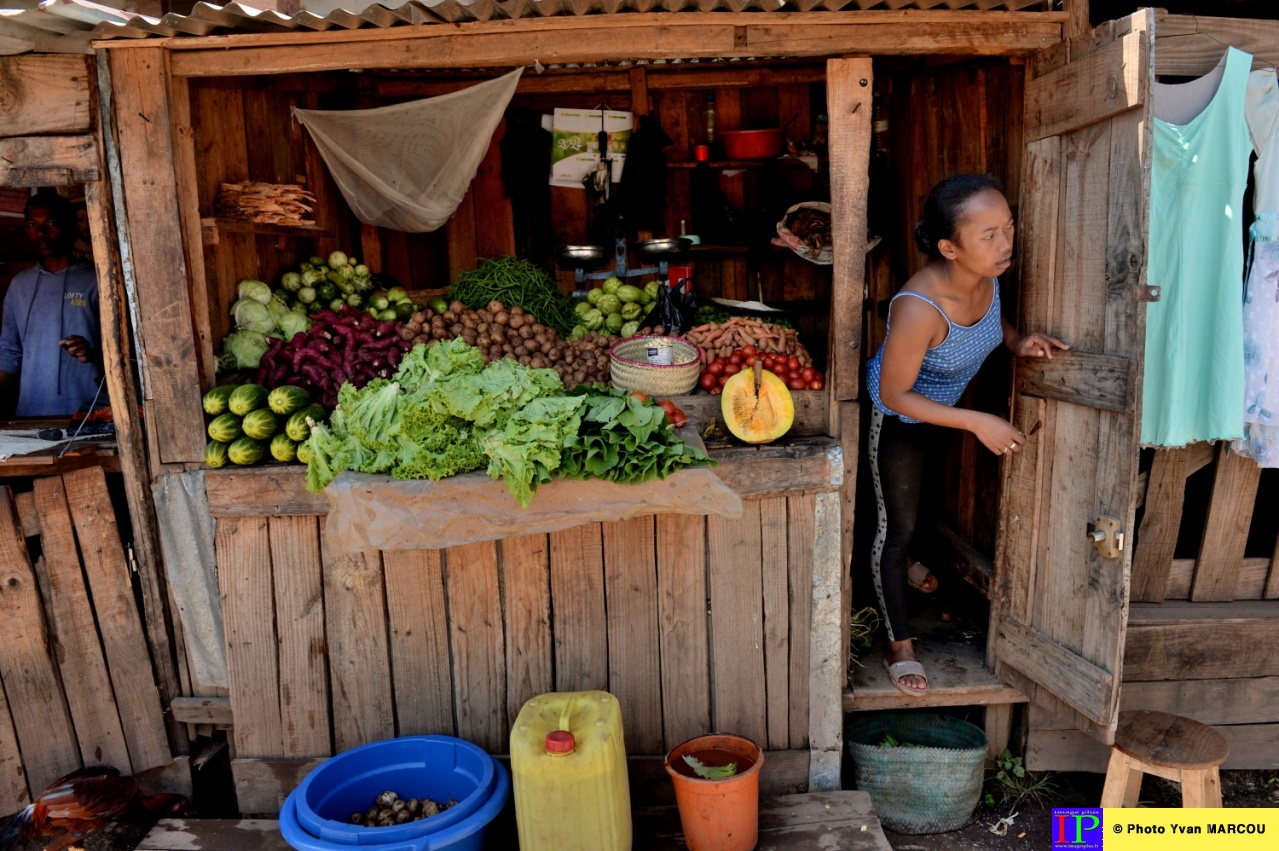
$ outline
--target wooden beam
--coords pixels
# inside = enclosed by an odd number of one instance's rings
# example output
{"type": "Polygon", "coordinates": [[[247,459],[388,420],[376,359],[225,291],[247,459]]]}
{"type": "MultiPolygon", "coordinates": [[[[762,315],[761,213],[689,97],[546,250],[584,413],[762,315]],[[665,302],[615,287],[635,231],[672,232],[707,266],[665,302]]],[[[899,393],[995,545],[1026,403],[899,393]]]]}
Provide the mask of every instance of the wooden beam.
{"type": "Polygon", "coordinates": [[[1043,634],[1005,616],[997,623],[997,654],[1001,661],[1021,670],[1034,672],[1035,680],[1054,694],[1100,725],[1107,725],[1111,719],[1114,674],[1080,656],[1043,634]]]}
{"type": "Polygon", "coordinates": [[[163,463],[201,462],[206,441],[201,420],[201,391],[183,245],[183,234],[177,193],[165,50],[130,51],[111,56],[112,86],[119,145],[132,258],[138,281],[138,310],[143,327],[137,329],[150,383],[145,387],[148,418],[158,423],[159,457],[163,463]]]}
{"type": "Polygon", "coordinates": [[[1168,602],[1162,604],[1134,605],[1131,611],[1124,656],[1123,675],[1125,681],[1215,679],[1227,674],[1234,677],[1262,677],[1279,675],[1279,601],[1236,601],[1220,604],[1168,602]]]}
{"type": "Polygon", "coordinates": [[[967,582],[986,598],[990,599],[990,588],[995,572],[994,564],[944,523],[936,521],[932,528],[935,538],[929,559],[937,559],[930,567],[946,566],[952,568],[967,582]]]}
{"type": "Polygon", "coordinates": [[[1196,602],[1227,601],[1234,599],[1262,470],[1255,461],[1228,450],[1228,444],[1221,442],[1219,446],[1217,462],[1208,510],[1190,597],[1196,602]]]}
{"type": "Polygon", "coordinates": [[[102,173],[97,144],[92,135],[78,136],[45,136],[0,138],[0,185],[9,186],[18,183],[26,185],[25,174],[31,169],[56,169],[68,179],[56,183],[97,181],[102,173]]]}
{"type": "Polygon", "coordinates": [[[1134,50],[1133,43],[1146,37],[1144,32],[1135,32],[1093,52],[1088,56],[1028,80],[1026,84],[1025,142],[1031,142],[1092,124],[1141,105],[1142,82],[1146,74],[1145,62],[1146,52],[1134,50]],[[1144,59],[1138,62],[1127,61],[1134,54],[1144,59]]]}
{"type": "Polygon", "coordinates": [[[182,723],[211,725],[226,728],[233,728],[234,721],[230,698],[224,697],[178,697],[171,702],[170,707],[174,717],[182,723]]]}
{"type": "MultiPolygon", "coordinates": [[[[345,70],[357,63],[366,70],[388,68],[475,68],[554,63],[705,58],[821,57],[854,54],[879,55],[957,54],[974,55],[1024,55],[1060,42],[1067,17],[1061,13],[970,11],[946,12],[906,10],[890,11],[776,13],[765,16],[749,13],[654,13],[631,15],[530,18],[422,27],[301,32],[148,40],[145,44],[173,50],[173,71],[180,76],[224,76],[345,70]],[[352,58],[351,47],[360,52],[358,60],[352,58]]],[[[113,52],[132,47],[126,39],[94,42],[113,52]]]]}
{"type": "Polygon", "coordinates": [[[827,62],[827,110],[829,117],[830,160],[841,165],[831,171],[831,229],[835,235],[831,314],[832,335],[827,378],[834,401],[848,401],[857,399],[859,381],[858,366],[861,347],[867,223],[866,199],[869,187],[869,164],[871,137],[871,103],[873,87],[872,61],[868,58],[832,59],[827,62]]]}
{"type": "Polygon", "coordinates": [[[1185,717],[1210,725],[1225,725],[1279,722],[1279,677],[1259,677],[1153,682],[1125,682],[1121,691],[1120,710],[1155,710],[1185,717]]]}
{"type": "Polygon", "coordinates": [[[1072,350],[1055,354],[1052,360],[1031,359],[1018,359],[1015,366],[1015,387],[1022,394],[1122,413],[1131,413],[1135,403],[1135,378],[1137,360],[1127,357],[1072,350]]]}
{"type": "MultiPolygon", "coordinates": [[[[1235,589],[1234,600],[1249,600],[1272,599],[1266,592],[1267,579],[1271,566],[1271,559],[1264,557],[1243,558],[1239,567],[1239,574],[1235,589]]],[[[1168,574],[1166,600],[1189,600],[1192,581],[1196,571],[1196,561],[1192,559],[1173,559],[1168,574]]],[[[1151,600],[1138,601],[1133,597],[1134,602],[1164,602],[1151,600]]]]}
{"type": "Polygon", "coordinates": [[[1279,22],[1241,18],[1227,18],[1193,15],[1175,15],[1157,10],[1155,27],[1156,39],[1156,74],[1161,75],[1196,77],[1205,74],[1216,66],[1224,54],[1226,44],[1252,54],[1255,68],[1272,67],[1279,63],[1279,22]]]}
{"type": "Polygon", "coordinates": [[[18,56],[7,56],[0,59],[0,126],[6,136],[81,133],[90,130],[91,102],[88,56],[72,54],[37,54],[18,56]]]}

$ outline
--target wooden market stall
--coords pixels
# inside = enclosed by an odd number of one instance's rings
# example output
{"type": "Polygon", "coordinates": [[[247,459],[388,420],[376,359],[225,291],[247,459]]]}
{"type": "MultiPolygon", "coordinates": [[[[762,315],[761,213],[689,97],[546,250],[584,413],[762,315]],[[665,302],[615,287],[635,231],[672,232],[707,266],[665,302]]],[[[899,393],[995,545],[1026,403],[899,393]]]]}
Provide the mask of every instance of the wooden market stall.
{"type": "MultiPolygon", "coordinates": [[[[405,28],[100,41],[111,75],[131,255],[137,277],[144,359],[165,388],[150,408],[158,421],[156,483],[200,467],[205,440],[199,399],[213,381],[213,358],[236,283],[243,276],[269,280],[299,258],[360,242],[362,256],[420,284],[439,285],[484,257],[512,251],[511,211],[502,196],[495,140],[466,201],[441,233],[416,236],[356,229],[309,141],[289,119],[289,105],[368,106],[455,88],[480,69],[538,62],[552,70],[524,77],[513,103],[624,107],[656,115],[671,137],[672,229],[696,138],[689,119],[705,92],[715,92],[723,128],[791,118],[802,135],[818,111],[830,114],[829,196],[837,232],[833,273],[827,275],[780,251],[759,259],[706,247],[696,259],[703,295],[748,296],[758,280],[766,299],[810,304],[798,323],[827,369],[827,390],[798,393],[797,425],[784,445],[718,451],[719,475],[746,499],[742,520],[662,515],[435,551],[373,552],[338,558],[324,540],[327,500],[305,492],[302,475],[286,468],[203,472],[207,510],[215,520],[228,690],[195,683],[194,698],[175,707],[184,720],[211,720],[234,729],[234,771],[243,812],[270,812],[316,758],[386,735],[430,731],[455,733],[501,753],[517,707],[539,691],[606,687],[621,698],[639,790],[668,747],[703,729],[738,729],[766,745],[769,789],[835,788],[839,785],[847,587],[859,422],[860,317],[873,69],[868,53],[1018,55],[1058,42],[1066,16],[1053,14],[907,12],[844,15],[691,13],[544,18],[405,28]],[[248,228],[218,220],[213,200],[222,181],[305,182],[318,198],[316,229],[248,228]],[[688,59],[748,57],[748,63],[689,63],[688,59]],[[618,69],[617,57],[646,62],[618,69]]],[[[557,237],[576,240],[572,192],[555,198],[557,237]]],[[[749,175],[722,179],[727,193],[748,204],[749,175]]],[[[716,399],[690,397],[679,402],[695,418],[716,399]]],[[[791,166],[799,190],[815,181],[803,166],[791,166]]]]}
{"type": "MultiPolygon", "coordinates": [[[[172,647],[165,581],[161,570],[135,379],[129,365],[131,348],[128,313],[116,243],[115,212],[103,157],[93,59],[84,55],[26,55],[0,58],[0,186],[29,192],[36,187],[82,187],[97,270],[105,380],[114,411],[114,436],[59,443],[31,452],[17,446],[0,464],[0,621],[0,812],[14,813],[58,776],[84,765],[104,761],[142,776],[165,772],[186,749],[187,735],[166,709],[183,692],[172,647]]],[[[7,420],[0,424],[2,432],[69,427],[71,415],[59,418],[7,420]]]]}
{"type": "MultiPolygon", "coordinates": [[[[991,738],[1007,741],[1014,704],[1029,700],[1063,724],[1109,742],[1128,676],[1125,640],[1148,627],[1128,601],[1134,546],[1104,560],[1086,541],[1087,524],[1106,513],[1135,530],[1145,482],[1136,447],[1143,321],[1149,85],[1166,56],[1211,54],[1192,34],[1206,31],[1264,53],[1261,31],[1143,13],[1089,30],[1086,2],[1061,11],[878,11],[587,15],[310,31],[284,25],[266,32],[102,40],[122,183],[121,235],[137,300],[154,486],[198,480],[215,533],[226,686],[194,677],[173,709],[179,719],[233,729],[235,778],[243,812],[270,812],[317,758],[384,736],[425,731],[456,733],[499,753],[522,701],[542,691],[606,687],[621,698],[637,779],[652,775],[663,750],[695,732],[732,727],[767,745],[770,789],[837,787],[843,712],[906,706],[880,679],[845,689],[862,361],[882,335],[874,307],[918,260],[906,250],[911,210],[934,180],[959,167],[998,173],[1019,203],[1020,278],[1011,294],[1025,330],[1045,330],[1075,342],[1075,353],[1045,366],[994,364],[976,402],[997,410],[1013,381],[1012,416],[1031,440],[1024,454],[995,466],[965,443],[956,455],[957,496],[949,520],[955,562],[990,598],[988,651],[977,650],[966,674],[908,705],[987,705],[991,738]],[[773,448],[721,450],[719,475],[746,499],[742,521],[663,515],[432,551],[391,551],[336,557],[325,543],[326,500],[306,492],[296,468],[201,471],[205,439],[199,398],[214,382],[214,355],[239,278],[269,279],[309,254],[354,246],[397,276],[436,285],[515,245],[494,142],[466,201],[442,233],[412,237],[358,226],[342,203],[308,137],[287,118],[291,104],[351,108],[420,97],[533,62],[551,69],[520,81],[516,104],[626,107],[656,115],[671,136],[672,234],[695,133],[698,95],[713,90],[724,122],[830,115],[829,194],[836,258],[828,278],[781,253],[759,258],[710,249],[696,259],[708,293],[750,297],[758,280],[768,300],[807,306],[798,323],[827,366],[826,390],[801,393],[793,438],[773,448]],[[213,200],[222,181],[304,182],[318,197],[316,229],[247,227],[218,220],[213,200]],[[883,226],[884,247],[865,258],[874,112],[890,116],[900,211],[883,226]],[[946,115],[962,109],[982,130],[954,138],[946,115]]],[[[581,209],[561,193],[553,222],[557,238],[580,238],[581,209]]],[[[720,180],[730,198],[750,203],[750,173],[720,180]]],[[[1249,603],[1250,628],[1271,636],[1270,604],[1249,603]]],[[[1237,676],[1271,678],[1271,655],[1237,676]]],[[[715,400],[680,400],[692,417],[715,400]]]]}

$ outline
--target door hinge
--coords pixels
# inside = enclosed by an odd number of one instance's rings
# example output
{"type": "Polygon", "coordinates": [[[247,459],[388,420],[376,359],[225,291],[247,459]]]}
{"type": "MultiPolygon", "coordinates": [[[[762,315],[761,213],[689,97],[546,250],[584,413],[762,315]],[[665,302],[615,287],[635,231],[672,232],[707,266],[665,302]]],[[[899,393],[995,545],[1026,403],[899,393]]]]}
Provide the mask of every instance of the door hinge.
{"type": "Polygon", "coordinates": [[[1087,532],[1089,540],[1102,558],[1112,559],[1119,558],[1124,548],[1125,542],[1125,534],[1121,527],[1121,521],[1117,516],[1099,514],[1094,521],[1087,524],[1087,532]]]}
{"type": "Polygon", "coordinates": [[[1161,287],[1157,285],[1142,285],[1137,288],[1137,301],[1143,303],[1148,303],[1159,302],[1161,299],[1161,287]]]}

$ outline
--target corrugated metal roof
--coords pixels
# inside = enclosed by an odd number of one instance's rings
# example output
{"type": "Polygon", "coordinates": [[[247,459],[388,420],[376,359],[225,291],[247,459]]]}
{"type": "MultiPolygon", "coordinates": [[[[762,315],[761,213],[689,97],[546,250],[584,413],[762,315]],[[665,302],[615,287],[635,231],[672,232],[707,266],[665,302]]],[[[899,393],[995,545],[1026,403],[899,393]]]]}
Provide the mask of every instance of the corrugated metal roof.
{"type": "Polygon", "coordinates": [[[29,52],[87,52],[90,39],[202,36],[240,33],[318,31],[484,21],[541,17],[656,12],[787,12],[921,9],[1035,11],[1058,5],[1044,0],[408,0],[399,5],[363,4],[364,0],[322,0],[361,8],[357,12],[335,7],[320,14],[305,10],[291,17],[234,3],[221,6],[200,2],[187,15],[168,14],[158,19],[83,0],[0,0],[0,54],[29,52]]]}

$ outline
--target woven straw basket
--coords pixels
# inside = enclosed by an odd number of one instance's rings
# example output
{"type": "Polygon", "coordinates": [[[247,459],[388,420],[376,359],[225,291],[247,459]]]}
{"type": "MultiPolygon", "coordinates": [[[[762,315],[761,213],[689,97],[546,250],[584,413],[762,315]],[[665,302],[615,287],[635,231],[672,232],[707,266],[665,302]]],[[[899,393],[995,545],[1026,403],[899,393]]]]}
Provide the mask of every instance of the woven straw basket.
{"type": "Polygon", "coordinates": [[[898,833],[927,834],[957,830],[967,823],[979,802],[988,747],[987,737],[979,727],[954,717],[930,713],[887,713],[858,713],[865,716],[849,722],[844,735],[851,760],[856,788],[868,792],[883,824],[898,833]],[[914,747],[892,747],[879,744],[887,734],[914,747]]]}
{"type": "Polygon", "coordinates": [[[701,369],[701,351],[695,344],[681,337],[665,336],[645,336],[625,339],[614,344],[610,350],[612,386],[627,391],[638,391],[651,395],[664,397],[687,395],[696,387],[701,369]]]}

